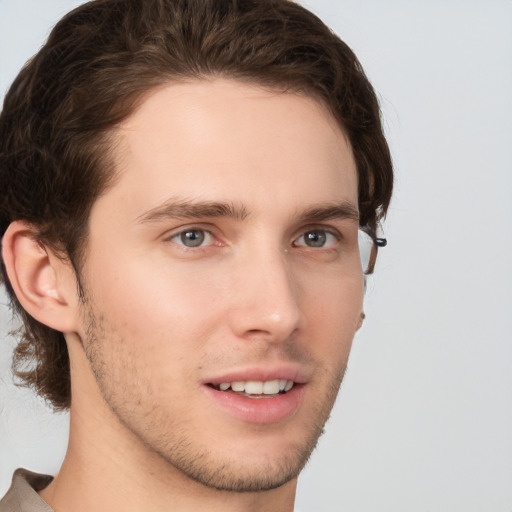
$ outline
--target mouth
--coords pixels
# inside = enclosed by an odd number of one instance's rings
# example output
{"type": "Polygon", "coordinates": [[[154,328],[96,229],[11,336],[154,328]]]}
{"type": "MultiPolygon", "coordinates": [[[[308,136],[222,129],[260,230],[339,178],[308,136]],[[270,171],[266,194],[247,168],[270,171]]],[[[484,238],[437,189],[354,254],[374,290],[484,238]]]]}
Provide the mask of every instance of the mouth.
{"type": "Polygon", "coordinates": [[[255,381],[251,380],[247,381],[242,381],[224,382],[217,384],[207,384],[212,388],[218,391],[255,399],[267,399],[288,393],[293,388],[295,384],[294,380],[278,379],[263,381],[255,381]]]}
{"type": "Polygon", "coordinates": [[[237,380],[241,378],[233,376],[236,380],[230,381],[226,378],[205,384],[203,388],[209,398],[221,411],[226,412],[231,416],[248,423],[259,424],[275,424],[292,417],[300,410],[305,397],[306,384],[299,380],[292,380],[275,378],[271,380],[237,380]]]}
{"type": "Polygon", "coordinates": [[[202,387],[209,404],[213,404],[212,414],[220,413],[221,415],[241,420],[245,423],[264,425],[279,424],[292,418],[300,411],[309,394],[307,390],[312,379],[313,372],[310,366],[280,362],[269,365],[240,367],[224,370],[222,374],[207,377],[202,383],[202,387]]]}

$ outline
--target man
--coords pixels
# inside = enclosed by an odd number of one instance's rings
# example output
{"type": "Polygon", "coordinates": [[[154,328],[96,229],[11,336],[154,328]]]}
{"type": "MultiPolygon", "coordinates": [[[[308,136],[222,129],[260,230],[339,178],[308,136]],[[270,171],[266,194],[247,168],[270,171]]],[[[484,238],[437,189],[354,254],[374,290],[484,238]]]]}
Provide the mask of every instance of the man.
{"type": "Polygon", "coordinates": [[[0,510],[155,510],[292,511],[297,480],[321,433],[341,384],[353,336],[361,324],[365,274],[373,270],[377,246],[385,243],[374,234],[389,205],[392,187],[392,168],[375,95],[352,51],[307,10],[287,0],[98,0],[81,6],[58,23],[46,44],[21,72],[6,97],[0,123],[2,269],[5,283],[25,327],[15,354],[19,377],[59,409],[70,408],[70,440],[63,466],[55,478],[19,470],[0,510]],[[366,254],[359,246],[368,241],[366,254]]]}

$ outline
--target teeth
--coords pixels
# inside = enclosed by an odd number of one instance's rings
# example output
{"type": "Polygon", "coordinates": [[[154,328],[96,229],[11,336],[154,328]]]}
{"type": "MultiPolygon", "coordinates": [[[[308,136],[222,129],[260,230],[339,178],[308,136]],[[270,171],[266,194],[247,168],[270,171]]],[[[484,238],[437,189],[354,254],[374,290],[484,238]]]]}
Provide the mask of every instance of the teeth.
{"type": "Polygon", "coordinates": [[[231,388],[235,392],[244,392],[250,395],[274,395],[291,390],[294,385],[294,381],[281,380],[264,381],[243,381],[227,382],[219,384],[219,389],[222,391],[226,391],[231,388]]]}
{"type": "Polygon", "coordinates": [[[279,380],[275,380],[271,381],[267,381],[262,384],[262,388],[263,394],[278,394],[279,392],[279,380]]]}
{"type": "Polygon", "coordinates": [[[231,383],[231,387],[233,391],[241,392],[245,391],[245,382],[236,381],[238,382],[233,382],[231,383]]]}
{"type": "Polygon", "coordinates": [[[245,392],[248,394],[262,394],[263,392],[263,382],[259,381],[247,381],[245,384],[245,392]]]}

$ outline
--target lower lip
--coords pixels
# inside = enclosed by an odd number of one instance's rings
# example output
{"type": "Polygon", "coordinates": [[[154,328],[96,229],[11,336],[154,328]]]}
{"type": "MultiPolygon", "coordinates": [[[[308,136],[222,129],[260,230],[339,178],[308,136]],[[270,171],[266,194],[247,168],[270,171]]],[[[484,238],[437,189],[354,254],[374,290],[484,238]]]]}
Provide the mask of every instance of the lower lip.
{"type": "Polygon", "coordinates": [[[215,401],[217,405],[230,414],[239,419],[247,422],[259,424],[267,424],[279,422],[295,414],[300,408],[302,404],[304,396],[305,385],[301,384],[296,384],[291,390],[285,393],[267,398],[250,398],[230,392],[223,392],[206,385],[204,387],[207,394],[215,401]]]}

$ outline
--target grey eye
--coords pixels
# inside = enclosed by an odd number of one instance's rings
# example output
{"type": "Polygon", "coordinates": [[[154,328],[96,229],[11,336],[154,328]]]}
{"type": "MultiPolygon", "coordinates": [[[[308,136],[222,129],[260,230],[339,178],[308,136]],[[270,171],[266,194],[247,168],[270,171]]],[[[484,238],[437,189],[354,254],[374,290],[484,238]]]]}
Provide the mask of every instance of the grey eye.
{"type": "Polygon", "coordinates": [[[208,241],[210,235],[205,230],[197,229],[187,229],[173,236],[171,239],[173,242],[189,247],[198,247],[204,245],[205,241],[208,241]]]}
{"type": "Polygon", "coordinates": [[[302,246],[314,248],[321,248],[332,245],[336,243],[336,237],[331,233],[325,230],[319,229],[309,230],[303,234],[293,242],[293,246],[302,246]]]}
{"type": "Polygon", "coordinates": [[[309,231],[303,235],[305,244],[310,247],[323,247],[326,242],[326,232],[315,230],[317,231],[309,231]]]}

